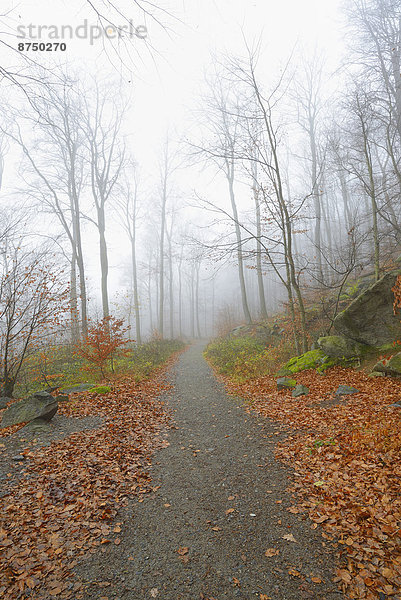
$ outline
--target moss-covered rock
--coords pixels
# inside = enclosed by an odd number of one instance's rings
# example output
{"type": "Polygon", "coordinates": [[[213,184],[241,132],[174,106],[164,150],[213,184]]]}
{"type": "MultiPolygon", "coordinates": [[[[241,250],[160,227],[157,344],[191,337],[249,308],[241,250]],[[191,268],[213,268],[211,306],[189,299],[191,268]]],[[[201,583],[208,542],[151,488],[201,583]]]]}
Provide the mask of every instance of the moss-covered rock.
{"type": "Polygon", "coordinates": [[[58,409],[58,404],[54,397],[52,397],[48,392],[38,392],[26,399],[15,402],[4,411],[1,423],[1,427],[5,427],[31,421],[38,418],[49,421],[56,413],[58,409]]]}
{"type": "Polygon", "coordinates": [[[94,387],[89,390],[89,393],[91,393],[99,395],[103,395],[109,393],[110,393],[111,389],[109,386],[97,386],[99,387],[94,387]]]}
{"type": "MultiPolygon", "coordinates": [[[[299,356],[294,357],[284,365],[280,371],[289,371],[285,375],[294,374],[303,370],[316,368],[323,365],[327,357],[320,349],[316,349],[307,352],[299,356]]],[[[277,374],[281,374],[280,372],[277,374]]]]}
{"type": "Polygon", "coordinates": [[[390,360],[386,361],[380,361],[374,366],[373,371],[374,372],[382,373],[393,376],[401,376],[401,352],[400,352],[392,356],[390,360]]]}
{"type": "Polygon", "coordinates": [[[277,380],[277,389],[280,390],[287,390],[292,389],[296,387],[296,382],[294,379],[290,379],[286,377],[282,377],[277,380]]]}
{"type": "Polygon", "coordinates": [[[356,298],[351,303],[345,310],[338,314],[334,321],[334,327],[339,334],[363,344],[370,346],[377,347],[383,344],[390,343],[395,339],[401,339],[401,325],[399,315],[394,315],[393,307],[394,297],[392,290],[400,271],[394,271],[385,275],[356,298]]]}
{"type": "Polygon", "coordinates": [[[366,351],[368,347],[346,337],[333,335],[331,336],[320,337],[317,341],[319,347],[325,355],[334,358],[345,358],[347,359],[355,357],[361,357],[366,351]]]}
{"type": "Polygon", "coordinates": [[[63,394],[67,394],[78,393],[82,392],[87,391],[93,387],[93,384],[89,383],[77,383],[77,384],[60,388],[60,392],[63,394]]]}
{"type": "Polygon", "coordinates": [[[292,392],[292,396],[295,398],[305,395],[308,395],[309,391],[309,388],[301,384],[297,384],[299,385],[296,385],[292,392]]]}

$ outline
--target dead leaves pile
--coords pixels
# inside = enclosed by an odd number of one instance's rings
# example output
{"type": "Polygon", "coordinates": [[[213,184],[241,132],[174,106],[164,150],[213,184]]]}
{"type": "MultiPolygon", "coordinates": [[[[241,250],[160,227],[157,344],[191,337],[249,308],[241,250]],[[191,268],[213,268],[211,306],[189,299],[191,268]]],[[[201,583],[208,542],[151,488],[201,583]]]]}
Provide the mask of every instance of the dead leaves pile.
{"type": "Polygon", "coordinates": [[[291,463],[295,471],[293,490],[301,502],[289,510],[294,513],[308,511],[315,529],[320,524],[323,528],[323,536],[339,549],[339,565],[336,580],[343,591],[350,598],[369,600],[398,597],[401,586],[401,408],[389,406],[401,398],[401,382],[387,378],[368,378],[365,374],[348,369],[333,368],[323,377],[312,370],[297,374],[297,382],[310,387],[310,395],[296,399],[284,392],[277,392],[275,378],[268,377],[242,385],[234,385],[225,380],[230,392],[252,400],[251,407],[266,417],[296,429],[278,446],[277,453],[280,458],[291,463]],[[333,394],[340,383],[358,388],[360,393],[344,397],[337,402],[333,394]]]}
{"type": "Polygon", "coordinates": [[[140,502],[144,494],[151,491],[151,479],[147,471],[153,450],[167,444],[159,434],[169,423],[169,416],[162,402],[157,398],[162,390],[168,388],[161,370],[152,380],[139,384],[128,377],[113,383],[111,392],[106,395],[76,394],[73,401],[60,406],[60,413],[72,416],[101,415],[106,423],[99,429],[81,432],[36,451],[23,451],[28,463],[27,473],[9,495],[1,499],[0,544],[3,550],[0,562],[0,596],[10,600],[27,597],[44,598],[77,599],[85,597],[80,583],[72,580],[72,571],[79,557],[90,552],[105,551],[107,544],[120,544],[121,523],[112,525],[112,520],[128,497],[137,496],[140,502]]]}

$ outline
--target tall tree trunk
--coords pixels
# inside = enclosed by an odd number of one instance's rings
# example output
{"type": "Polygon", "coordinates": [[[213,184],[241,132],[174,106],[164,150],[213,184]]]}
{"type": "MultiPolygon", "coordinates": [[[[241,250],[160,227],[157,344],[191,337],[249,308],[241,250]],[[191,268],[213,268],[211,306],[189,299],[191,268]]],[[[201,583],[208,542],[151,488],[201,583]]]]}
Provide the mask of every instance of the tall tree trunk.
{"type": "Polygon", "coordinates": [[[190,279],[190,320],[191,336],[194,340],[195,336],[195,308],[194,304],[195,300],[194,281],[194,267],[192,264],[190,279]]]}
{"type": "Polygon", "coordinates": [[[166,185],[167,183],[166,178],[167,176],[165,174],[162,201],[161,223],[160,236],[160,246],[159,250],[160,254],[159,259],[159,267],[160,271],[159,276],[159,333],[162,339],[164,336],[164,267],[164,250],[165,228],[166,210],[167,194],[166,185]]]}
{"type": "Polygon", "coordinates": [[[195,306],[196,322],[197,336],[200,340],[201,336],[200,321],[200,317],[199,312],[200,314],[199,305],[199,279],[200,265],[201,264],[197,263],[196,268],[196,275],[195,296],[195,306]]]}
{"type": "Polygon", "coordinates": [[[181,339],[182,337],[183,332],[182,323],[182,269],[183,251],[181,250],[180,258],[178,268],[178,308],[179,330],[179,335],[181,339]]]}
{"type": "Polygon", "coordinates": [[[252,161],[253,197],[254,195],[256,222],[256,235],[257,239],[256,244],[257,245],[256,252],[256,265],[258,286],[259,302],[259,308],[261,319],[267,319],[268,315],[266,305],[263,276],[262,265],[262,252],[263,248],[261,242],[262,229],[261,224],[261,214],[258,189],[257,172],[257,165],[255,161],[252,161]]]}
{"type": "Polygon", "coordinates": [[[70,308],[71,330],[71,344],[76,345],[79,340],[79,326],[78,311],[77,292],[77,288],[76,257],[74,249],[73,250],[70,268],[70,288],[69,292],[70,298],[70,308]]]}
{"type": "Polygon", "coordinates": [[[242,305],[244,316],[247,323],[251,325],[252,320],[248,304],[245,280],[244,275],[244,265],[242,247],[242,241],[240,227],[238,217],[238,212],[235,199],[234,186],[234,161],[229,162],[228,159],[226,165],[227,167],[226,174],[229,186],[230,199],[234,221],[237,245],[237,249],[238,271],[240,286],[242,305]]]}
{"type": "Polygon", "coordinates": [[[135,329],[136,341],[138,345],[142,343],[141,332],[141,325],[140,312],[139,301],[138,286],[137,273],[136,250],[136,228],[134,222],[133,227],[131,241],[131,250],[132,266],[133,288],[134,309],[135,315],[135,329]]]}
{"type": "Polygon", "coordinates": [[[98,211],[98,225],[100,249],[101,280],[101,288],[102,306],[103,318],[106,318],[110,316],[109,310],[108,289],[108,262],[107,245],[105,235],[105,220],[104,207],[100,207],[98,211]]]}
{"type": "Polygon", "coordinates": [[[171,230],[168,236],[168,240],[169,254],[168,260],[169,264],[169,313],[170,339],[174,339],[174,306],[173,283],[173,272],[172,249],[172,240],[171,242],[172,234],[171,230]]]}

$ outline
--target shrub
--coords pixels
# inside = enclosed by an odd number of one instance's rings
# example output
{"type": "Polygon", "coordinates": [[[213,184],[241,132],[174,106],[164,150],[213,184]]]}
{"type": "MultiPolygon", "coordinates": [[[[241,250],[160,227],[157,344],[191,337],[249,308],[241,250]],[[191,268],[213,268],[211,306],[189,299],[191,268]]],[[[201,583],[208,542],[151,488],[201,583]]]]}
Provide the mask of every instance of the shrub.
{"type": "Polygon", "coordinates": [[[275,363],[275,358],[276,348],[266,346],[256,339],[249,337],[242,337],[238,338],[220,338],[210,343],[207,347],[204,354],[206,359],[222,374],[227,375],[239,382],[243,382],[249,379],[253,379],[264,376],[270,373],[275,363]]]}

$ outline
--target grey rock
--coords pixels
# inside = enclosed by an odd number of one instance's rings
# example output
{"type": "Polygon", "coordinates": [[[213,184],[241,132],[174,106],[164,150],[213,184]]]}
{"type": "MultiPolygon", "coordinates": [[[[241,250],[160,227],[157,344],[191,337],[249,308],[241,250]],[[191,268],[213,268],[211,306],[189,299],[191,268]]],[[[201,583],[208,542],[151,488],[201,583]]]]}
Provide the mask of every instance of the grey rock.
{"type": "Polygon", "coordinates": [[[22,462],[26,459],[21,455],[15,455],[17,456],[13,456],[12,460],[16,462],[22,462]]]}
{"type": "Polygon", "coordinates": [[[1,397],[0,400],[0,409],[2,409],[6,408],[7,404],[11,401],[11,398],[7,397],[1,397]]]}
{"type": "Polygon", "coordinates": [[[292,395],[294,398],[299,397],[304,395],[308,395],[309,391],[309,388],[301,384],[297,384],[293,390],[292,393],[292,395]]]}
{"type": "Polygon", "coordinates": [[[347,359],[355,357],[360,357],[363,353],[365,346],[351,339],[340,336],[333,336],[320,337],[317,341],[319,348],[328,356],[334,358],[345,358],[347,359]]]}
{"type": "Polygon", "coordinates": [[[399,314],[394,315],[393,307],[394,297],[392,289],[400,272],[394,271],[383,276],[380,280],[369,287],[353,301],[345,310],[338,314],[334,321],[334,327],[339,334],[363,344],[375,347],[380,346],[401,338],[401,326],[399,314]]]}
{"type": "Polygon", "coordinates": [[[24,433],[28,433],[34,435],[45,434],[51,431],[52,427],[49,421],[41,418],[36,418],[27,424],[22,430],[24,433]]]}
{"type": "Polygon", "coordinates": [[[15,402],[5,410],[0,426],[5,427],[31,421],[38,418],[50,421],[52,417],[56,414],[58,407],[58,403],[51,395],[46,392],[39,392],[26,399],[15,402]]]}
{"type": "Polygon", "coordinates": [[[280,390],[287,390],[295,388],[296,384],[296,381],[287,377],[282,377],[277,380],[277,389],[280,390]]]}
{"type": "Polygon", "coordinates": [[[86,383],[82,383],[74,386],[63,388],[60,391],[64,394],[68,394],[77,393],[81,392],[86,391],[94,387],[94,385],[92,384],[86,383]]]}
{"type": "Polygon", "coordinates": [[[379,361],[373,368],[373,373],[381,373],[393,376],[401,376],[401,351],[391,357],[386,363],[379,361]]]}
{"type": "Polygon", "coordinates": [[[336,396],[349,395],[355,394],[356,393],[360,393],[358,392],[360,391],[353,387],[345,385],[339,385],[339,386],[335,393],[336,396]]]}

